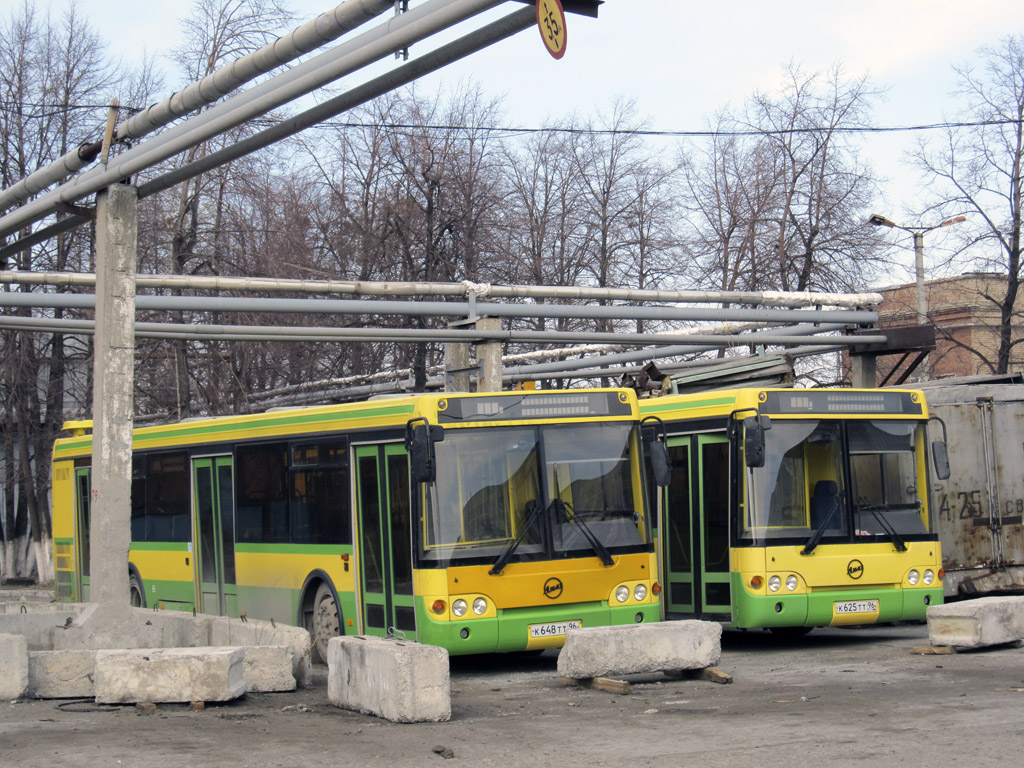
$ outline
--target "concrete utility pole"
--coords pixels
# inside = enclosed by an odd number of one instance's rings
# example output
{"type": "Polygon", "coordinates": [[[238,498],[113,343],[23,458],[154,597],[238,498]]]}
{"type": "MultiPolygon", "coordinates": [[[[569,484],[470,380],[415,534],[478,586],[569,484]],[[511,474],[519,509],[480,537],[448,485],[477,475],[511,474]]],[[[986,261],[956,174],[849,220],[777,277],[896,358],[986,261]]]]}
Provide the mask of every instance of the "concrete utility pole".
{"type": "MultiPolygon", "coordinates": [[[[470,354],[470,344],[463,342],[450,342],[445,345],[446,391],[453,392],[471,392],[471,370],[477,370],[477,392],[501,391],[502,380],[501,341],[478,340],[475,345],[476,351],[476,367],[472,364],[470,354]]],[[[500,331],[502,327],[501,319],[496,317],[482,317],[450,323],[448,328],[466,328],[471,327],[479,331],[500,331]]]]}
{"type": "Polygon", "coordinates": [[[112,185],[97,196],[97,247],[93,419],[92,488],[90,523],[90,602],[127,607],[129,600],[129,577],[127,565],[130,545],[131,489],[131,458],[133,417],[135,285],[137,252],[137,190],[134,186],[112,185]]]}

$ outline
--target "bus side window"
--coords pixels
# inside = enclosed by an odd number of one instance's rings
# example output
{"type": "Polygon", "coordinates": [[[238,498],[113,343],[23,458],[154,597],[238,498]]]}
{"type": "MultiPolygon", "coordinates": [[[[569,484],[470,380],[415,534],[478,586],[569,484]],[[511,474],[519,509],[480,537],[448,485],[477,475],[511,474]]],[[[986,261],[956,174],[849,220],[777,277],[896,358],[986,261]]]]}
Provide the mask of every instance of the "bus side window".
{"type": "Polygon", "coordinates": [[[351,517],[347,453],[348,447],[344,441],[331,443],[294,446],[291,453],[290,492],[289,517],[292,543],[321,544],[351,544],[351,517]]]}

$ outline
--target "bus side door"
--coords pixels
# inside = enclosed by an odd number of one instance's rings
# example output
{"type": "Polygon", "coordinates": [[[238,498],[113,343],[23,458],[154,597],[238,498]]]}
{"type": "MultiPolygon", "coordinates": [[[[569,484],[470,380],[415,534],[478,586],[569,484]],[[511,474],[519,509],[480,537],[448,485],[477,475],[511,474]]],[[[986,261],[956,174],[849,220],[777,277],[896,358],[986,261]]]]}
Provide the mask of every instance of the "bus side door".
{"type": "Polygon", "coordinates": [[[77,577],[76,582],[76,599],[81,602],[88,602],[90,594],[90,545],[91,505],[91,467],[77,467],[75,471],[75,528],[77,561],[76,566],[77,577]]]}
{"type": "Polygon", "coordinates": [[[730,614],[729,511],[729,440],[722,434],[695,434],[669,437],[668,446],[673,468],[671,482],[667,489],[662,532],[662,560],[664,564],[665,608],[666,618],[730,614]]]}
{"type": "Polygon", "coordinates": [[[355,484],[358,532],[357,540],[360,593],[360,632],[367,635],[383,636],[397,633],[413,641],[417,635],[413,594],[409,472],[408,456],[403,445],[399,443],[384,444],[356,446],[355,451],[355,484]]]}
{"type": "Polygon", "coordinates": [[[235,566],[234,502],[233,479],[233,460],[231,456],[192,458],[194,498],[194,552],[199,611],[208,614],[238,616],[238,608],[235,566]]]}

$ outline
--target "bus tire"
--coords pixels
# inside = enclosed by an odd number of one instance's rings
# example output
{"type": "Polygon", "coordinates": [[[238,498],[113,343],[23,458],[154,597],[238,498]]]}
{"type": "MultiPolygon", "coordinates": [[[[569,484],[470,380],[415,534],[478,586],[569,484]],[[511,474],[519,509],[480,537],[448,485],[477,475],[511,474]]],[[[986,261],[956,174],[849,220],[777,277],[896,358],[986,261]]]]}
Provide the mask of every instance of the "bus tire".
{"type": "Polygon", "coordinates": [[[134,572],[130,576],[130,588],[129,592],[130,606],[140,608],[145,608],[146,604],[145,595],[142,583],[138,576],[134,572]]]}
{"type": "Polygon", "coordinates": [[[332,590],[329,584],[322,582],[317,589],[313,605],[312,630],[313,644],[323,663],[327,663],[327,648],[329,640],[340,635],[340,612],[332,590]]]}

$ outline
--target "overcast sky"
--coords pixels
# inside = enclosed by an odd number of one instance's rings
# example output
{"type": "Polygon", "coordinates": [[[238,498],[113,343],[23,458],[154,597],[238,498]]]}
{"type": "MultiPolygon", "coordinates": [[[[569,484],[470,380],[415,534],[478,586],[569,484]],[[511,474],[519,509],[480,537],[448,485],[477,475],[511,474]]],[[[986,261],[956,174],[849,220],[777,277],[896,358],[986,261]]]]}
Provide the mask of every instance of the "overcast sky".
{"type": "MultiPolygon", "coordinates": [[[[710,114],[727,105],[738,107],[756,89],[773,90],[780,82],[781,66],[792,60],[808,71],[825,71],[838,61],[852,78],[866,73],[889,92],[874,112],[875,125],[886,127],[935,123],[957,112],[952,66],[975,59],[979,47],[993,45],[1008,34],[1024,34],[1024,1],[1012,0],[862,0],[842,3],[825,0],[728,0],[722,3],[687,0],[606,0],[597,20],[570,14],[567,21],[567,51],[560,61],[549,56],[534,28],[425,79],[427,90],[467,77],[479,81],[487,91],[504,95],[510,123],[531,128],[576,112],[584,117],[609,108],[617,95],[635,100],[638,114],[654,129],[669,131],[701,130],[710,114]]],[[[77,0],[92,24],[110,43],[111,54],[132,62],[146,49],[154,56],[169,51],[180,39],[178,19],[192,6],[187,0],[145,0],[115,5],[108,0],[77,0]]],[[[915,134],[875,134],[864,141],[863,156],[879,176],[891,179],[882,212],[900,223],[918,223],[907,218],[915,206],[916,175],[901,161],[915,134]]],[[[335,6],[333,0],[291,0],[300,24],[335,6]]],[[[161,60],[170,89],[178,85],[171,61],[161,60]]],[[[486,17],[500,16],[519,5],[510,1],[486,17]]],[[[20,0],[0,0],[8,13],[20,0]]],[[[50,0],[54,10],[64,7],[64,0],[50,0]]],[[[654,139],[671,144],[676,139],[654,139]]]]}

